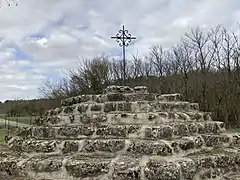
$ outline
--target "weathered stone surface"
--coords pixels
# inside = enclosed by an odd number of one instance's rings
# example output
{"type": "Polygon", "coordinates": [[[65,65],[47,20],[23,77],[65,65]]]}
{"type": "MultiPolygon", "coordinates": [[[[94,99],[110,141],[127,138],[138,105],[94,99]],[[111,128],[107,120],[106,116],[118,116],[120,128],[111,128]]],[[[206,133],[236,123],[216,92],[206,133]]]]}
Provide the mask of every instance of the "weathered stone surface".
{"type": "Polygon", "coordinates": [[[181,97],[182,96],[178,93],[174,93],[176,94],[163,94],[158,96],[158,99],[161,101],[165,100],[166,101],[180,101],[181,97]]]}
{"type": "Polygon", "coordinates": [[[107,112],[116,111],[116,103],[108,102],[110,103],[105,103],[104,106],[104,112],[109,113],[107,112]]]}
{"type": "Polygon", "coordinates": [[[151,127],[151,126],[145,129],[145,137],[148,138],[155,138],[160,139],[171,138],[173,135],[173,128],[170,126],[166,126],[167,125],[163,126],[160,126],[156,127],[158,126],[151,127]]]}
{"type": "Polygon", "coordinates": [[[135,91],[133,89],[128,86],[121,86],[111,85],[113,86],[108,86],[105,90],[105,92],[106,94],[111,93],[132,93],[135,91]]]}
{"type": "Polygon", "coordinates": [[[163,156],[172,155],[173,153],[173,151],[171,147],[167,144],[161,141],[157,141],[143,140],[131,140],[131,142],[128,148],[127,147],[127,152],[143,154],[150,155],[159,155],[163,156]]]}
{"type": "Polygon", "coordinates": [[[49,110],[34,122],[35,127],[25,128],[10,132],[12,136],[8,136],[4,139],[11,151],[4,153],[0,153],[0,171],[11,172],[8,174],[14,174],[14,169],[28,173],[32,178],[59,179],[105,180],[123,180],[127,179],[144,180],[178,180],[182,179],[191,180],[215,178],[219,179],[231,172],[240,172],[240,135],[227,133],[223,122],[212,121],[210,112],[200,112],[198,103],[180,102],[181,94],[160,94],[148,93],[147,88],[143,86],[132,88],[125,86],[109,86],[102,95],[82,95],[66,99],[61,102],[63,107],[49,110]]]}
{"type": "Polygon", "coordinates": [[[50,127],[46,127],[40,126],[42,127],[33,127],[32,130],[32,134],[34,137],[43,138],[52,138],[56,137],[56,133],[54,128],[50,127]]]}
{"type": "Polygon", "coordinates": [[[125,102],[120,102],[122,103],[117,103],[117,110],[120,111],[131,112],[131,103],[125,102]]]}
{"type": "Polygon", "coordinates": [[[63,157],[54,155],[55,156],[48,156],[42,155],[44,156],[36,156],[32,158],[31,158],[27,161],[26,161],[24,165],[26,169],[28,169],[37,172],[50,172],[59,171],[62,166],[62,163],[63,157]]]}
{"type": "Polygon", "coordinates": [[[29,152],[42,152],[47,153],[54,152],[56,149],[56,141],[52,140],[53,141],[47,141],[31,140],[25,140],[24,142],[23,140],[22,147],[22,151],[29,152]]]}
{"type": "Polygon", "coordinates": [[[83,150],[83,152],[89,152],[87,153],[100,151],[105,152],[116,152],[122,150],[125,146],[125,140],[87,140],[84,145],[83,150]]]}
{"type": "Polygon", "coordinates": [[[150,180],[180,180],[180,170],[181,170],[179,165],[174,162],[169,162],[162,160],[150,160],[149,163],[148,161],[144,170],[146,178],[150,180]]]}
{"type": "Polygon", "coordinates": [[[102,109],[102,104],[92,104],[90,110],[93,111],[101,111],[102,109]]]}
{"type": "Polygon", "coordinates": [[[139,164],[140,162],[140,158],[132,156],[120,156],[115,162],[114,160],[113,166],[112,164],[113,170],[112,178],[118,180],[130,180],[132,179],[136,180],[140,180],[141,178],[141,168],[139,164]]]}
{"type": "Polygon", "coordinates": [[[147,86],[137,86],[135,87],[134,88],[134,92],[139,93],[148,93],[148,89],[147,86]]]}
{"type": "Polygon", "coordinates": [[[107,96],[107,100],[110,101],[124,101],[125,99],[125,95],[122,93],[110,93],[105,96],[107,96]]]}
{"type": "Polygon", "coordinates": [[[230,141],[230,137],[226,135],[201,135],[205,142],[206,146],[210,146],[210,147],[222,145],[225,143],[229,143],[230,141]]]}
{"type": "Polygon", "coordinates": [[[76,158],[69,160],[68,160],[65,167],[66,167],[66,171],[67,171],[69,175],[77,178],[92,177],[104,174],[107,174],[109,171],[109,165],[111,161],[109,160],[104,159],[100,158],[88,158],[90,159],[84,158],[76,158]]]}
{"type": "Polygon", "coordinates": [[[197,171],[196,165],[194,161],[190,159],[183,159],[176,162],[181,166],[181,170],[182,176],[185,178],[183,179],[189,180],[193,180],[195,175],[197,171]]]}
{"type": "Polygon", "coordinates": [[[93,135],[93,134],[95,131],[95,127],[93,126],[80,126],[76,127],[72,126],[64,126],[66,127],[62,126],[64,127],[59,128],[57,132],[58,135],[65,137],[78,137],[80,135],[89,136],[93,135]]]}
{"type": "Polygon", "coordinates": [[[79,146],[78,142],[70,141],[65,141],[64,144],[64,148],[63,146],[62,152],[65,153],[77,152],[79,147],[79,146]]]}
{"type": "Polygon", "coordinates": [[[107,120],[107,115],[105,114],[81,114],[80,117],[79,122],[80,120],[80,123],[88,125],[89,124],[98,124],[104,122],[108,121],[107,120]]]}
{"type": "Polygon", "coordinates": [[[111,136],[122,137],[126,137],[127,133],[127,126],[116,126],[105,125],[98,127],[96,133],[96,135],[98,135],[102,137],[111,136]]]}
{"type": "Polygon", "coordinates": [[[87,104],[81,104],[77,106],[77,110],[81,113],[85,113],[88,109],[89,105],[87,104]]]}

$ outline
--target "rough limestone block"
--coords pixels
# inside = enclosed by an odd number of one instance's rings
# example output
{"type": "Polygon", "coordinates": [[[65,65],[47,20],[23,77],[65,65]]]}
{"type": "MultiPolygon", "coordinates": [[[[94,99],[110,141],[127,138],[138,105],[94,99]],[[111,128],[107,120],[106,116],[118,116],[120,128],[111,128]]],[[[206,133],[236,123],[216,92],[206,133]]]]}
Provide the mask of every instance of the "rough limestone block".
{"type": "Polygon", "coordinates": [[[63,112],[67,114],[72,113],[73,113],[73,110],[77,107],[75,106],[68,106],[64,108],[63,111],[63,112]]]}
{"type": "Polygon", "coordinates": [[[111,160],[99,158],[93,158],[89,159],[79,158],[68,160],[65,166],[66,170],[69,175],[74,177],[77,178],[84,178],[88,177],[97,176],[101,175],[106,174],[109,172],[109,165],[111,161],[111,160]]]}
{"type": "Polygon", "coordinates": [[[22,150],[26,152],[39,152],[48,153],[56,151],[56,141],[52,140],[53,141],[47,141],[31,140],[25,140],[24,142],[23,140],[22,146],[22,150]]]}
{"type": "Polygon", "coordinates": [[[77,106],[77,108],[78,112],[82,113],[86,113],[86,112],[88,109],[89,105],[87,104],[81,104],[77,106]]]}
{"type": "Polygon", "coordinates": [[[144,101],[155,101],[156,99],[156,98],[155,94],[149,93],[144,94],[142,93],[135,93],[131,94],[125,94],[125,100],[128,102],[144,101]]]}
{"type": "Polygon", "coordinates": [[[87,140],[84,145],[83,148],[83,152],[87,152],[88,153],[101,151],[104,152],[117,152],[122,150],[125,146],[125,140],[87,140]]]}
{"type": "Polygon", "coordinates": [[[225,135],[201,135],[205,142],[206,146],[212,147],[222,145],[225,143],[230,143],[231,138],[229,136],[225,135]]]}
{"type": "Polygon", "coordinates": [[[118,180],[141,180],[141,167],[139,166],[140,160],[141,159],[136,157],[130,156],[121,156],[117,158],[116,161],[114,161],[112,165],[113,169],[113,171],[112,178],[118,180]]]}
{"type": "Polygon", "coordinates": [[[98,124],[104,122],[108,121],[107,120],[107,115],[105,114],[81,114],[79,118],[80,123],[87,125],[92,124],[98,124]]]}
{"type": "Polygon", "coordinates": [[[135,87],[134,88],[134,92],[137,93],[148,93],[148,89],[147,86],[137,86],[135,87]]]}
{"type": "Polygon", "coordinates": [[[174,162],[169,162],[162,160],[149,160],[147,163],[145,168],[144,171],[146,179],[153,180],[180,180],[180,172],[181,168],[179,164],[177,164],[174,162]]]}
{"type": "Polygon", "coordinates": [[[145,137],[148,138],[155,138],[160,139],[171,138],[173,135],[173,128],[169,126],[165,126],[167,125],[163,126],[152,126],[152,127],[150,126],[145,129],[145,137]]]}
{"type": "Polygon", "coordinates": [[[118,103],[117,104],[117,109],[118,111],[131,112],[131,103],[125,102],[120,102],[118,103]]]}
{"type": "Polygon", "coordinates": [[[184,123],[178,123],[174,124],[170,124],[173,126],[173,134],[176,136],[185,136],[189,135],[189,132],[188,125],[184,123]]]}
{"type": "Polygon", "coordinates": [[[159,96],[158,97],[159,100],[174,101],[179,101],[181,98],[181,94],[177,93],[173,94],[163,94],[159,96]]]}
{"type": "Polygon", "coordinates": [[[131,134],[138,133],[140,131],[141,127],[141,125],[129,125],[127,130],[127,134],[131,134]]]}
{"type": "Polygon", "coordinates": [[[32,127],[32,134],[34,137],[41,138],[52,138],[56,137],[56,133],[54,128],[52,127],[46,127],[42,126],[40,127],[32,127]]]}
{"type": "Polygon", "coordinates": [[[55,155],[51,155],[49,156],[45,155],[41,156],[35,156],[26,161],[24,165],[26,168],[26,169],[37,172],[37,173],[48,172],[53,172],[61,170],[62,164],[63,157],[55,155]]]}
{"type": "Polygon", "coordinates": [[[72,141],[65,141],[64,144],[62,151],[64,153],[66,153],[77,152],[78,150],[79,145],[78,142],[72,141]]]}
{"type": "Polygon", "coordinates": [[[115,103],[111,102],[107,102],[109,103],[104,103],[104,112],[106,112],[107,113],[112,111],[116,111],[116,103],[114,102],[115,103]]]}
{"type": "Polygon", "coordinates": [[[88,136],[92,136],[95,131],[95,127],[93,126],[88,126],[82,125],[84,126],[76,126],[78,127],[70,126],[66,126],[60,127],[57,131],[57,135],[63,137],[77,137],[81,135],[88,136]]]}
{"type": "Polygon", "coordinates": [[[92,104],[90,108],[90,111],[101,111],[102,109],[102,104],[92,104]]]}
{"type": "Polygon", "coordinates": [[[139,154],[152,155],[158,155],[165,156],[172,155],[173,153],[172,148],[167,144],[161,141],[142,140],[141,140],[131,140],[131,142],[128,148],[127,147],[127,151],[135,154],[135,153],[139,154]]]}
{"type": "Polygon", "coordinates": [[[127,131],[127,127],[123,125],[122,126],[120,125],[113,126],[109,125],[103,125],[98,127],[97,128],[96,135],[103,137],[107,137],[108,136],[113,137],[111,136],[120,137],[126,137],[127,131]]]}
{"type": "Polygon", "coordinates": [[[105,96],[107,96],[107,100],[110,101],[124,101],[125,99],[125,95],[122,93],[110,93],[105,96]]]}
{"type": "Polygon", "coordinates": [[[17,175],[15,176],[19,175],[20,171],[20,170],[17,165],[17,161],[15,160],[7,160],[9,161],[4,160],[2,161],[0,161],[0,172],[7,172],[8,175],[13,175],[11,176],[17,175]]]}
{"type": "Polygon", "coordinates": [[[92,101],[98,103],[103,103],[107,101],[107,97],[104,93],[104,95],[100,94],[96,95],[92,95],[92,101]]]}
{"type": "Polygon", "coordinates": [[[198,126],[196,124],[198,123],[194,124],[196,123],[191,123],[187,124],[188,126],[189,134],[191,135],[192,134],[196,134],[198,131],[198,126]]]}
{"type": "Polygon", "coordinates": [[[121,86],[111,85],[113,86],[108,86],[105,90],[105,92],[106,94],[111,93],[132,93],[135,91],[133,89],[128,86],[121,86]]]}
{"type": "Polygon", "coordinates": [[[178,160],[177,163],[181,166],[181,170],[182,176],[183,176],[185,180],[193,180],[195,175],[197,171],[196,165],[194,161],[193,160],[184,158],[185,159],[178,160]]]}

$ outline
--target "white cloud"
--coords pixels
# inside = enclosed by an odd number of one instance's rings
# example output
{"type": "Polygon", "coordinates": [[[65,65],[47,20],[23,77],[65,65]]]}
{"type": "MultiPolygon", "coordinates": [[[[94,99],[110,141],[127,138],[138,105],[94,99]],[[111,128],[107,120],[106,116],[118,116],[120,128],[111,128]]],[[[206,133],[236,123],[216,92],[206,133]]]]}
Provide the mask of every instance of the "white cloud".
{"type": "Polygon", "coordinates": [[[160,44],[165,47],[169,47],[178,41],[181,36],[190,28],[198,26],[205,27],[213,27],[218,24],[222,24],[228,27],[235,25],[238,21],[240,16],[240,4],[239,0],[153,0],[149,1],[143,0],[116,0],[112,1],[106,0],[20,0],[18,7],[12,6],[8,7],[3,2],[3,7],[0,11],[0,36],[5,36],[0,46],[0,100],[16,98],[26,98],[38,96],[37,88],[42,86],[44,81],[49,78],[62,76],[67,69],[74,67],[77,63],[79,57],[93,57],[103,52],[108,53],[113,56],[118,56],[121,51],[121,49],[116,42],[109,37],[116,35],[122,24],[139,40],[127,49],[128,57],[137,52],[141,55],[148,52],[149,48],[155,44],[160,44]]]}

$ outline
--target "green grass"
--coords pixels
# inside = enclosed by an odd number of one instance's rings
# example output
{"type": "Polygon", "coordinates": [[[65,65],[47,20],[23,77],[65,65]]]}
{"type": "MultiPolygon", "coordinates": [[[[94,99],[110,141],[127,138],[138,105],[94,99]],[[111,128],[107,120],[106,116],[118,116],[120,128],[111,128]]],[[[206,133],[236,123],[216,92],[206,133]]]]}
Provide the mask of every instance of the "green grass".
{"type": "Polygon", "coordinates": [[[7,134],[7,130],[5,129],[0,129],[0,145],[4,143],[4,138],[7,134]]]}
{"type": "Polygon", "coordinates": [[[230,132],[235,132],[240,133],[240,128],[232,128],[227,130],[230,132]]]}
{"type": "MultiPolygon", "coordinates": [[[[8,120],[16,122],[18,118],[18,122],[21,123],[26,124],[30,124],[31,122],[31,117],[29,116],[22,116],[24,117],[20,116],[21,117],[0,117],[4,119],[7,118],[8,120]]],[[[36,116],[32,117],[32,123],[33,121],[33,120],[36,118],[34,117],[36,116]]]]}

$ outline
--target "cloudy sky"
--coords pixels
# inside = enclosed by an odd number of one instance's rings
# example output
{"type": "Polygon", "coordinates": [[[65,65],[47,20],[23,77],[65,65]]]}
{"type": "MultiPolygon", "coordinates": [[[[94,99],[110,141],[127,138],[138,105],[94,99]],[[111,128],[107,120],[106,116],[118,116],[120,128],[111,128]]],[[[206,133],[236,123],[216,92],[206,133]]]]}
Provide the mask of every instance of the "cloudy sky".
{"type": "Polygon", "coordinates": [[[66,70],[75,66],[80,57],[92,57],[101,54],[103,52],[111,56],[121,56],[121,51],[116,42],[109,37],[116,35],[122,24],[138,39],[127,49],[128,57],[137,52],[141,54],[147,53],[149,48],[155,44],[160,44],[164,47],[169,47],[178,41],[181,36],[190,28],[198,26],[209,28],[214,27],[218,24],[222,24],[226,27],[230,27],[236,25],[240,19],[240,0],[18,0],[18,6],[8,6],[4,0],[2,0],[2,7],[0,11],[0,36],[4,38],[0,44],[0,100],[39,97],[40,95],[37,89],[43,85],[46,80],[50,80],[55,81],[64,76],[66,70]]]}

